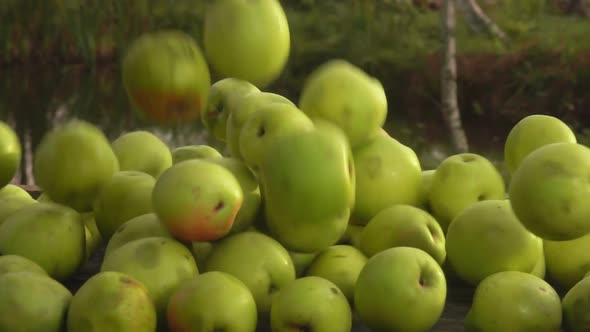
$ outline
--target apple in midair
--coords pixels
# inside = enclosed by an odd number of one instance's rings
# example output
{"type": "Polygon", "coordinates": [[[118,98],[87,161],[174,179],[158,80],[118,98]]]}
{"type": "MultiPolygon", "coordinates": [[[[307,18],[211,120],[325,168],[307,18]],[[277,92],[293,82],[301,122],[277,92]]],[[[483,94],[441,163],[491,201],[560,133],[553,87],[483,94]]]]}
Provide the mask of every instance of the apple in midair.
{"type": "Polygon", "coordinates": [[[526,156],[535,150],[545,145],[562,142],[576,143],[577,141],[575,134],[569,126],[557,117],[539,114],[533,114],[523,118],[512,128],[507,137],[504,146],[504,162],[509,172],[513,174],[526,156]]]}
{"type": "Polygon", "coordinates": [[[416,205],[419,193],[421,180],[421,168],[419,160],[416,154],[412,149],[396,140],[382,129],[371,141],[353,151],[356,179],[356,200],[352,215],[354,223],[365,224],[379,212],[384,209],[393,205],[400,204],[416,205]]]}
{"type": "Polygon", "coordinates": [[[472,153],[462,153],[448,157],[439,164],[431,181],[429,196],[429,204],[432,214],[439,223],[445,233],[455,217],[466,208],[477,202],[487,200],[499,200],[505,198],[505,182],[496,167],[486,158],[480,155],[472,153]]]}
{"type": "Polygon", "coordinates": [[[261,92],[256,86],[249,82],[241,79],[229,77],[215,82],[211,87],[205,111],[201,113],[201,119],[203,124],[213,135],[217,139],[223,142],[226,138],[226,125],[229,114],[229,109],[227,106],[231,98],[252,92],[261,92]]]}
{"type": "Polygon", "coordinates": [[[332,282],[324,278],[313,276],[308,276],[296,280],[283,287],[272,301],[271,312],[271,330],[278,332],[303,331],[326,332],[350,332],[352,325],[352,310],[346,298],[339,288],[332,282]]]}
{"type": "Polygon", "coordinates": [[[248,231],[226,237],[215,245],[205,264],[205,272],[218,271],[228,273],[243,282],[253,294],[259,315],[266,316],[270,311],[272,297],[284,286],[295,280],[295,270],[289,254],[281,244],[272,238],[259,232],[248,231]]]}
{"type": "Polygon", "coordinates": [[[332,59],[319,66],[309,75],[304,83],[298,105],[302,111],[309,115],[313,119],[317,118],[332,122],[343,130],[353,148],[358,147],[366,143],[376,136],[385,122],[387,114],[387,98],[381,82],[368,74],[362,69],[343,59],[332,59]]]}
{"type": "Polygon", "coordinates": [[[288,20],[279,0],[217,0],[210,3],[206,9],[204,17],[203,34],[204,49],[209,63],[213,71],[223,78],[231,77],[248,81],[260,88],[265,87],[274,81],[281,73],[288,60],[291,44],[288,20]]]}
{"type": "Polygon", "coordinates": [[[156,178],[165,170],[172,165],[172,157],[171,152],[167,145],[159,138],[150,132],[143,130],[137,130],[120,135],[116,140],[112,142],[112,148],[118,160],[121,171],[138,171],[146,173],[156,178]]]}
{"type": "Polygon", "coordinates": [[[21,163],[22,149],[19,138],[14,129],[4,122],[0,120],[0,190],[13,179],[21,163]]]}
{"type": "Polygon", "coordinates": [[[257,310],[255,301],[252,294],[246,285],[237,278],[225,272],[212,271],[203,273],[181,284],[170,297],[167,308],[167,321],[170,332],[201,331],[255,332],[257,324],[257,310]]]}
{"type": "Polygon", "coordinates": [[[316,123],[313,130],[297,131],[279,137],[270,147],[261,165],[259,174],[264,200],[265,220],[270,232],[288,250],[308,253],[317,252],[337,243],[344,233],[348,223],[350,210],[354,203],[355,178],[352,157],[348,143],[343,133],[338,127],[326,122],[316,123]]]}
{"type": "Polygon", "coordinates": [[[361,321],[371,329],[377,331],[430,331],[441,316],[444,308],[447,295],[447,285],[445,276],[439,264],[427,253],[420,249],[409,247],[394,247],[381,252],[370,258],[360,273],[355,287],[354,298],[355,309],[361,321]]]}
{"type": "Polygon", "coordinates": [[[559,332],[562,320],[562,311],[560,297],[550,284],[538,277],[531,274],[519,271],[503,271],[488,276],[478,284],[474,294],[471,306],[464,320],[466,331],[494,332],[503,331],[522,331],[559,332]]]}
{"type": "Polygon", "coordinates": [[[437,222],[429,213],[414,206],[400,204],[392,206],[383,210],[370,220],[368,224],[364,227],[361,237],[360,244],[361,249],[366,256],[371,257],[380,252],[390,248],[403,246],[408,247],[414,247],[423,250],[429,254],[441,265],[444,263],[446,257],[445,240],[445,236],[440,226],[437,222]]]}
{"type": "Polygon", "coordinates": [[[243,192],[237,179],[229,170],[222,166],[213,162],[201,159],[195,159],[182,162],[172,166],[163,173],[157,180],[153,190],[152,197],[154,211],[161,221],[175,237],[184,241],[210,241],[218,239],[226,235],[230,231],[236,216],[243,202],[243,192]]]}
{"type": "Polygon", "coordinates": [[[512,176],[509,187],[509,196],[514,212],[520,221],[529,231],[546,240],[559,241],[566,241],[575,239],[590,233],[590,181],[590,148],[576,143],[553,143],[539,148],[529,154],[524,160],[512,176]]]}
{"type": "Polygon", "coordinates": [[[451,224],[446,235],[446,242],[447,258],[453,270],[459,278],[470,284],[475,285],[488,276],[494,273],[511,270],[530,273],[538,261],[540,245],[542,247],[542,240],[524,228],[511,209],[509,201],[505,200],[486,200],[474,204],[462,211],[451,224]]]}

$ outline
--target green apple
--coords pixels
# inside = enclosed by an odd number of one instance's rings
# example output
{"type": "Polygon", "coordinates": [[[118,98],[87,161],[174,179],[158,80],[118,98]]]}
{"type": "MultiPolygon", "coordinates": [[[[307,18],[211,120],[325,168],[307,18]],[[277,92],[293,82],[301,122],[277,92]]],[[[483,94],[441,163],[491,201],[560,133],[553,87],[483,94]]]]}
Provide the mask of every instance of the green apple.
{"type": "Polygon", "coordinates": [[[295,268],[287,250],[272,238],[262,233],[248,231],[229,236],[223,239],[216,245],[207,260],[205,271],[217,271],[229,273],[243,282],[253,294],[259,314],[264,317],[269,313],[271,306],[271,298],[284,286],[295,280],[295,268]]]}
{"type": "Polygon", "coordinates": [[[99,272],[114,271],[126,274],[143,284],[146,288],[150,297],[155,305],[159,321],[163,321],[166,316],[166,309],[169,298],[176,288],[185,281],[195,277],[199,272],[197,266],[191,253],[187,247],[172,239],[161,237],[148,237],[131,241],[112,251],[109,255],[105,256],[99,272]]]}
{"type": "Polygon", "coordinates": [[[172,165],[172,157],[171,152],[167,145],[159,138],[150,132],[141,130],[125,133],[112,142],[112,148],[118,159],[121,171],[138,171],[146,173],[156,178],[165,170],[172,165]]]}
{"type": "Polygon", "coordinates": [[[92,210],[93,203],[102,188],[119,169],[118,160],[109,142],[101,130],[92,124],[79,120],[71,120],[65,124],[57,127],[44,135],[35,152],[33,173],[38,186],[51,197],[54,202],[66,205],[80,212],[88,212],[92,210]]]}
{"type": "Polygon", "coordinates": [[[366,144],[377,135],[386,120],[388,103],[384,89],[380,81],[368,74],[362,69],[343,59],[332,59],[319,66],[308,77],[304,83],[299,102],[299,108],[313,119],[320,118],[336,124],[344,131],[352,147],[355,148],[366,144]]]}
{"type": "Polygon", "coordinates": [[[545,279],[547,270],[546,267],[546,261],[544,251],[544,241],[542,241],[540,246],[539,247],[538,252],[537,261],[530,273],[542,279],[545,279]]]}
{"type": "Polygon", "coordinates": [[[229,101],[227,107],[229,110],[229,115],[227,120],[226,137],[226,143],[231,155],[236,158],[242,159],[239,148],[239,143],[241,131],[244,124],[250,116],[264,106],[274,103],[289,104],[287,105],[295,106],[290,100],[283,96],[268,92],[254,92],[237,96],[229,101]]]}
{"type": "Polygon", "coordinates": [[[441,266],[444,262],[446,257],[445,240],[445,236],[440,226],[437,222],[429,213],[414,206],[400,204],[392,206],[383,210],[370,220],[368,224],[365,226],[361,236],[360,245],[362,252],[369,257],[371,257],[380,252],[393,247],[414,247],[423,250],[432,256],[441,266]]]}
{"type": "Polygon", "coordinates": [[[429,201],[429,196],[430,190],[436,169],[430,170],[423,170],[421,174],[422,174],[420,187],[417,201],[416,206],[426,211],[431,212],[429,201]]]}
{"type": "Polygon", "coordinates": [[[17,196],[25,198],[32,198],[32,196],[24,189],[19,186],[12,184],[8,184],[3,187],[0,188],[0,199],[2,199],[6,197],[12,197],[17,196]]]}
{"type": "Polygon", "coordinates": [[[252,294],[246,285],[238,279],[230,274],[216,271],[201,274],[179,286],[171,296],[167,308],[167,321],[171,332],[192,331],[201,331],[252,332],[256,330],[257,322],[257,313],[256,304],[252,294]]]}
{"type": "Polygon", "coordinates": [[[39,274],[44,276],[48,276],[47,272],[37,263],[29,259],[22,256],[16,255],[4,255],[0,257],[0,276],[8,273],[23,272],[29,272],[39,274]]]}
{"type": "Polygon", "coordinates": [[[364,225],[380,211],[393,205],[400,204],[417,205],[421,179],[421,168],[419,160],[415,152],[410,148],[399,142],[384,131],[380,131],[370,142],[357,149],[353,150],[354,166],[356,173],[356,203],[353,210],[353,222],[364,225]]]}
{"type": "Polygon", "coordinates": [[[243,193],[239,183],[235,176],[224,167],[215,163],[201,159],[194,159],[185,161],[174,165],[163,173],[158,179],[153,190],[152,198],[154,211],[163,223],[176,238],[186,241],[210,241],[218,239],[224,236],[230,231],[236,216],[243,202],[243,193]]]}
{"type": "Polygon", "coordinates": [[[87,280],[74,295],[69,306],[67,317],[67,331],[110,331],[114,332],[137,331],[156,331],[157,321],[156,310],[146,288],[142,283],[128,275],[120,272],[108,271],[95,274],[87,280]]]}
{"type": "Polygon", "coordinates": [[[420,249],[409,247],[394,247],[381,252],[370,258],[359,275],[355,288],[354,298],[355,308],[360,319],[371,329],[377,331],[429,331],[441,317],[447,296],[447,285],[445,276],[439,264],[427,253],[420,249]]]}
{"type": "Polygon", "coordinates": [[[240,154],[247,166],[256,171],[258,170],[266,152],[269,151],[269,147],[277,140],[277,136],[289,134],[294,131],[309,130],[314,127],[313,122],[302,112],[295,106],[287,104],[275,103],[262,107],[256,112],[248,117],[241,130],[239,138],[239,146],[240,154]]]}
{"type": "Polygon", "coordinates": [[[243,194],[243,202],[236,216],[230,231],[231,234],[240,232],[245,230],[252,226],[259,213],[262,199],[258,182],[255,176],[249,168],[240,160],[236,158],[226,157],[224,158],[219,158],[207,159],[211,162],[215,163],[224,167],[231,172],[239,183],[243,194]]]}
{"type": "Polygon", "coordinates": [[[107,243],[104,256],[106,257],[112,252],[123,245],[134,240],[150,237],[161,237],[173,239],[173,237],[166,226],[161,223],[160,220],[155,213],[148,213],[129,219],[119,226],[115,233],[111,236],[107,243]]]}
{"type": "Polygon", "coordinates": [[[359,275],[367,261],[367,257],[358,249],[349,245],[334,245],[318,253],[315,259],[309,266],[306,271],[306,276],[315,276],[324,278],[334,283],[339,288],[350,303],[353,303],[354,297],[354,289],[359,275]]]}
{"type": "Polygon", "coordinates": [[[178,147],[172,150],[172,157],[173,165],[183,161],[191,159],[204,159],[221,158],[222,154],[214,148],[210,146],[206,145],[189,145],[185,146],[178,147]]]}
{"type": "Polygon", "coordinates": [[[547,272],[552,281],[561,288],[566,291],[572,287],[584,277],[586,273],[590,272],[590,258],[587,251],[590,250],[590,234],[588,234],[573,240],[565,241],[555,241],[543,240],[544,253],[547,272]]]}
{"type": "Polygon", "coordinates": [[[0,318],[0,331],[21,332],[41,331],[46,332],[63,332],[66,327],[66,316],[72,297],[72,293],[57,281],[46,276],[29,272],[14,272],[0,276],[0,310],[2,314],[0,318]]]}
{"type": "Polygon", "coordinates": [[[511,130],[506,139],[504,147],[504,158],[505,164],[509,172],[513,174],[525,158],[533,151],[545,145],[562,142],[573,143],[577,142],[576,136],[570,127],[560,119],[553,116],[538,114],[534,114],[525,117],[518,122],[511,130]]]}
{"type": "Polygon", "coordinates": [[[490,332],[507,331],[514,331],[557,332],[561,331],[562,313],[560,297],[552,287],[544,280],[528,273],[517,271],[505,271],[491,274],[480,282],[475,291],[471,307],[464,321],[466,331],[490,332]]]}
{"type": "Polygon", "coordinates": [[[338,127],[326,122],[316,123],[314,129],[305,131],[298,131],[278,137],[268,150],[268,157],[263,160],[260,171],[260,180],[263,190],[266,223],[274,237],[289,250],[308,253],[317,252],[337,243],[343,235],[347,227],[350,211],[354,203],[355,178],[352,157],[348,143],[343,133],[338,127]]]}
{"type": "Polygon", "coordinates": [[[590,233],[590,206],[587,202],[590,195],[590,148],[580,144],[572,143],[553,143],[542,147],[530,153],[523,161],[511,178],[509,189],[509,195],[513,210],[522,224],[533,233],[546,240],[559,241],[572,240],[590,233]]]}
{"type": "Polygon", "coordinates": [[[200,270],[205,270],[207,260],[213,251],[216,242],[202,242],[196,241],[191,243],[190,247],[191,251],[199,269],[200,270]]]}
{"type": "Polygon", "coordinates": [[[281,73],[288,59],[290,51],[290,34],[287,16],[278,0],[218,0],[213,2],[207,7],[204,18],[203,37],[204,49],[212,69],[222,78],[231,77],[248,81],[260,88],[265,87],[274,81],[281,73]]]}
{"type": "Polygon", "coordinates": [[[84,225],[85,233],[85,257],[87,261],[103,243],[103,238],[99,231],[94,217],[94,213],[90,212],[81,214],[82,220],[84,225]]]}
{"type": "Polygon", "coordinates": [[[20,166],[21,161],[22,149],[19,138],[14,130],[4,122],[0,121],[0,189],[9,183],[14,177],[20,166]]]}
{"type": "Polygon", "coordinates": [[[451,224],[446,235],[446,241],[447,259],[458,277],[469,284],[476,285],[482,280],[493,273],[511,270],[530,273],[538,261],[539,249],[542,244],[542,240],[524,228],[514,214],[507,200],[486,200],[474,204],[462,211],[451,224]]]}
{"type": "Polygon", "coordinates": [[[152,203],[152,192],[155,186],[156,180],[151,176],[146,173],[138,171],[119,171],[113,175],[110,181],[105,184],[96,201],[94,207],[94,216],[97,227],[103,239],[108,240],[116,231],[119,226],[130,219],[148,213],[153,212],[152,203]]]}
{"type": "Polygon", "coordinates": [[[125,52],[122,64],[122,80],[127,94],[135,110],[147,120],[160,125],[170,125],[194,120],[199,118],[201,112],[205,109],[211,84],[211,79],[208,65],[200,48],[193,37],[184,32],[177,30],[159,30],[142,34],[134,40],[125,52]]]}
{"type": "Polygon", "coordinates": [[[465,209],[477,202],[487,200],[499,200],[505,198],[505,182],[496,167],[487,159],[481,155],[470,153],[462,153],[448,157],[439,164],[431,181],[429,197],[429,204],[433,215],[440,224],[445,234],[452,220],[465,209]]]}
{"type": "Polygon", "coordinates": [[[296,278],[303,277],[306,273],[307,269],[312,262],[317,257],[318,253],[301,253],[292,251],[288,251],[294,265],[296,273],[296,278]]]}
{"type": "Polygon", "coordinates": [[[22,208],[23,208],[32,204],[36,204],[37,202],[35,199],[18,196],[12,197],[7,197],[0,199],[0,225],[11,215],[22,208]]]}
{"type": "Polygon", "coordinates": [[[313,276],[308,276],[296,280],[285,286],[272,301],[271,312],[271,330],[278,332],[303,331],[326,332],[350,332],[352,327],[352,310],[345,296],[334,283],[324,278],[313,276]]]}
{"type": "Polygon", "coordinates": [[[85,261],[85,230],[81,215],[72,209],[53,203],[36,203],[27,206],[13,213],[0,226],[0,255],[19,255],[38,263],[53,279],[64,280],[73,275],[85,261]]]}
{"type": "Polygon", "coordinates": [[[252,92],[261,92],[256,86],[249,82],[238,78],[229,77],[215,82],[211,87],[205,111],[201,113],[201,119],[204,126],[211,131],[214,137],[221,141],[225,141],[226,135],[227,119],[229,115],[229,108],[227,107],[230,99],[238,95],[242,95],[252,92]]]}
{"type": "Polygon", "coordinates": [[[562,300],[563,316],[563,324],[567,331],[576,332],[584,332],[589,330],[590,326],[590,320],[588,317],[588,310],[590,310],[590,302],[588,299],[590,296],[590,278],[584,278],[576,283],[565,295],[562,300]]]}
{"type": "Polygon", "coordinates": [[[361,250],[361,246],[360,246],[362,234],[365,226],[354,224],[349,221],[347,228],[343,236],[337,244],[341,244],[350,245],[360,250],[361,250]]]}

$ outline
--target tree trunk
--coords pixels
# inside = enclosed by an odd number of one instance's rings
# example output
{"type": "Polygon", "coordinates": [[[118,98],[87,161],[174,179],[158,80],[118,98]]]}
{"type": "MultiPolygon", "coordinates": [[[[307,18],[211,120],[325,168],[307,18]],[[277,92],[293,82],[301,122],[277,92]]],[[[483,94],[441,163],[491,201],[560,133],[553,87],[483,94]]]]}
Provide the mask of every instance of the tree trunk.
{"type": "Polygon", "coordinates": [[[458,152],[468,152],[468,146],[467,138],[462,126],[457,96],[457,76],[456,53],[455,28],[455,8],[453,0],[444,0],[441,13],[443,45],[444,49],[443,56],[443,62],[441,72],[441,89],[442,111],[448,127],[450,131],[453,145],[458,152]]]}
{"type": "Polygon", "coordinates": [[[484,31],[490,33],[491,35],[505,43],[509,40],[508,39],[505,33],[487,16],[475,0],[457,0],[458,5],[462,10],[465,15],[470,27],[476,31],[480,32],[484,31]]]}

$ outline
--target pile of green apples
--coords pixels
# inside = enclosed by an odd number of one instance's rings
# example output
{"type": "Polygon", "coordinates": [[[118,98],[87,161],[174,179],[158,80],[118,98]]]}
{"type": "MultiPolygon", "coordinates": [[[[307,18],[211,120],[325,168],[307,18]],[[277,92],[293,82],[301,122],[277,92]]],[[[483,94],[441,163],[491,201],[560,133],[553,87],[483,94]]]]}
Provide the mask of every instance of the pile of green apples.
{"type": "Polygon", "coordinates": [[[486,156],[468,152],[449,156],[433,169],[423,169],[415,152],[383,129],[389,109],[385,90],[378,79],[344,59],[331,59],[311,71],[296,102],[262,87],[277,76],[286,60],[256,67],[268,45],[287,47],[268,36],[266,45],[250,40],[251,48],[236,47],[242,41],[225,18],[230,13],[240,22],[288,27],[278,1],[250,1],[262,5],[257,21],[240,1],[219,0],[206,21],[210,31],[222,31],[228,39],[206,38],[205,49],[218,60],[209,64],[225,78],[210,83],[209,65],[196,43],[184,33],[169,31],[147,34],[132,44],[123,64],[123,79],[130,101],[143,116],[163,125],[197,118],[225,149],[200,144],[171,147],[149,130],[130,130],[111,142],[97,126],[75,118],[47,132],[34,152],[33,174],[42,194],[37,197],[10,182],[19,167],[23,151],[14,130],[0,121],[0,331],[88,332],[193,331],[249,332],[253,331],[348,332],[358,323],[374,331],[429,332],[438,323],[456,283],[475,289],[464,323],[466,331],[590,331],[590,254],[590,148],[580,144],[569,126],[557,117],[535,114],[521,119],[506,137],[504,155],[509,177],[506,181],[486,156]],[[100,265],[78,290],[65,287],[98,261],[100,265]],[[222,57],[250,52],[252,56],[240,64],[222,57]]]}

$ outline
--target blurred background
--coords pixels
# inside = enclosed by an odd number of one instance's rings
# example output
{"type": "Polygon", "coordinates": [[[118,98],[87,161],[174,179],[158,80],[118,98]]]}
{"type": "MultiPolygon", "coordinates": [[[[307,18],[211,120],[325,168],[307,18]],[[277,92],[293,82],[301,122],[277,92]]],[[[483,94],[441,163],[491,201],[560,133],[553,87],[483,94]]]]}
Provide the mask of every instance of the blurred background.
{"type": "MultiPolygon", "coordinates": [[[[18,181],[31,184],[30,167],[33,152],[43,134],[56,125],[72,118],[84,119],[99,125],[111,141],[129,130],[146,129],[157,134],[172,147],[189,144],[207,144],[220,148],[218,142],[208,135],[199,122],[188,123],[172,128],[158,128],[141,122],[131,109],[120,79],[121,58],[130,42],[143,32],[166,28],[175,28],[191,33],[199,43],[206,0],[0,0],[0,119],[16,127],[25,150],[25,158],[18,181]]],[[[457,26],[458,102],[471,151],[486,156],[502,169],[502,150],[505,137],[516,122],[528,114],[539,113],[558,116],[575,130],[581,143],[590,144],[590,0],[477,0],[481,9],[507,37],[504,41],[483,29],[458,7],[457,26]]],[[[317,66],[331,58],[343,58],[359,66],[382,81],[388,95],[389,111],[385,128],[392,136],[414,149],[420,158],[424,169],[433,168],[441,160],[453,152],[449,135],[441,115],[440,76],[442,43],[440,1],[425,0],[281,0],[289,20],[291,35],[291,52],[288,65],[278,80],[264,90],[281,94],[296,102],[305,78],[317,66]]]]}

